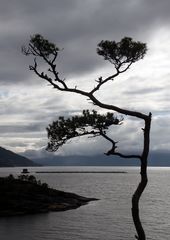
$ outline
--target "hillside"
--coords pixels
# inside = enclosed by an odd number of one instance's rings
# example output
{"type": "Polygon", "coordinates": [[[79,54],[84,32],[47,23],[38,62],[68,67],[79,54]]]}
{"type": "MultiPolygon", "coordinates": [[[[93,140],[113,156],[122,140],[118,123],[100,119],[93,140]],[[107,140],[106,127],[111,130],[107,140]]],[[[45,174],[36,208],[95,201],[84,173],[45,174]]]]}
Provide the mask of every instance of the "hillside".
{"type": "Polygon", "coordinates": [[[27,158],[17,154],[11,151],[5,149],[1,147],[0,148],[0,167],[19,167],[21,166],[25,167],[30,166],[39,166],[40,164],[35,163],[27,158]]]}

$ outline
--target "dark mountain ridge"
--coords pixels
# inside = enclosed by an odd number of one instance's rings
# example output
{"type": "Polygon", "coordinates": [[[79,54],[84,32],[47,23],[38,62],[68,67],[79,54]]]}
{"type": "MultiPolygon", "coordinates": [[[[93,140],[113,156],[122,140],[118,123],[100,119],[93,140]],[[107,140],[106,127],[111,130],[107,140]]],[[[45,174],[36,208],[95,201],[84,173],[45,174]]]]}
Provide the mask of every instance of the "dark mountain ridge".
{"type": "Polygon", "coordinates": [[[23,156],[17,154],[4,148],[0,147],[0,167],[17,167],[24,166],[22,167],[33,166],[40,166],[40,164],[35,163],[31,160],[30,160],[27,158],[23,156]]]}

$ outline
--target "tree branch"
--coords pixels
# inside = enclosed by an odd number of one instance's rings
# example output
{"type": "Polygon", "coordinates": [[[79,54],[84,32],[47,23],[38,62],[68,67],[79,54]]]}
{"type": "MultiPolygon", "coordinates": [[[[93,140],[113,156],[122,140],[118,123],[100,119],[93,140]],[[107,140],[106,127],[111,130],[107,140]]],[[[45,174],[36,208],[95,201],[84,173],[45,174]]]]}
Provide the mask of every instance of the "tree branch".
{"type": "Polygon", "coordinates": [[[111,155],[115,155],[116,157],[116,155],[121,157],[124,158],[130,158],[141,159],[141,156],[139,155],[135,155],[131,154],[133,155],[128,155],[117,152],[108,151],[108,152],[104,154],[108,156],[111,155]]]}
{"type": "Polygon", "coordinates": [[[110,80],[115,80],[113,79],[119,75],[119,74],[118,70],[117,73],[108,77],[107,78],[103,80],[102,77],[99,77],[98,82],[97,80],[98,83],[96,87],[93,87],[95,88],[91,90],[90,93],[91,94],[92,94],[98,90],[99,90],[101,86],[110,80]]]}
{"type": "MultiPolygon", "coordinates": [[[[94,104],[106,109],[115,111],[119,113],[127,115],[132,116],[143,119],[143,120],[147,119],[147,115],[143,114],[139,112],[122,109],[118,107],[113,105],[105,104],[96,99],[92,93],[98,89],[93,89],[92,91],[88,92],[75,88],[69,88],[63,80],[59,79],[58,75],[58,71],[57,73],[54,68],[54,73],[57,77],[58,79],[57,79],[55,83],[54,80],[53,80],[46,75],[44,75],[42,71],[42,73],[39,73],[37,69],[37,64],[35,59],[35,64],[34,66],[30,66],[30,70],[33,70],[36,74],[38,76],[43,79],[44,79],[50,83],[53,87],[61,91],[71,92],[79,94],[85,96],[87,96],[93,103],[94,104]],[[61,83],[63,87],[60,87],[56,82],[60,83],[61,83]]],[[[112,76],[104,80],[105,81],[106,81],[110,80],[112,76]]],[[[99,84],[98,87],[99,88],[103,83],[101,84],[99,84]]]]}
{"type": "Polygon", "coordinates": [[[64,80],[60,79],[56,70],[56,66],[53,61],[56,59],[59,49],[53,44],[44,39],[39,35],[35,35],[30,42],[31,42],[27,51],[25,50],[23,51],[26,55],[31,54],[38,56],[44,59],[45,62],[51,67],[50,72],[52,72],[54,76],[54,79],[52,79],[48,76],[42,73],[38,72],[37,68],[37,64],[30,66],[30,69],[35,71],[36,75],[43,79],[47,81],[56,89],[63,91],[76,93],[88,97],[92,101],[94,105],[98,105],[99,107],[118,112],[119,113],[139,118],[145,120],[147,119],[147,115],[143,114],[139,112],[123,109],[113,105],[105,104],[101,102],[93,95],[96,91],[100,89],[100,87],[108,81],[113,79],[121,73],[125,72],[129,68],[131,64],[138,60],[143,58],[143,57],[146,52],[146,45],[138,42],[133,42],[131,38],[124,38],[121,42],[117,43],[108,41],[102,41],[99,45],[98,54],[104,56],[106,60],[112,59],[114,61],[113,63],[117,72],[113,75],[110,76],[103,80],[101,76],[100,79],[99,77],[97,86],[93,88],[90,92],[88,92],[81,90],[76,87],[72,88],[68,87],[64,80]],[[126,63],[128,65],[124,70],[120,71],[120,67],[126,63]],[[55,56],[51,62],[49,59],[50,55],[55,56]],[[118,50],[119,53],[118,56],[116,55],[118,50]]]}
{"type": "Polygon", "coordinates": [[[123,158],[136,158],[141,159],[141,156],[139,155],[135,155],[133,154],[129,155],[123,154],[119,152],[116,151],[117,148],[116,143],[118,142],[116,142],[105,134],[105,133],[101,131],[100,135],[104,138],[110,142],[111,142],[112,146],[112,148],[106,153],[104,154],[108,156],[111,155],[115,155],[119,156],[123,158]]]}
{"type": "Polygon", "coordinates": [[[38,72],[37,69],[37,64],[35,64],[33,68],[33,66],[31,66],[30,70],[35,70],[33,71],[37,74],[36,75],[43,79],[47,80],[53,87],[61,91],[71,92],[79,94],[85,96],[87,96],[93,103],[94,104],[106,109],[111,110],[127,115],[132,116],[143,119],[143,120],[147,119],[147,115],[143,114],[139,112],[122,109],[118,107],[113,105],[105,104],[99,101],[93,94],[93,93],[99,89],[101,85],[102,85],[113,78],[119,74],[117,72],[116,74],[111,76],[100,82],[99,83],[92,91],[88,92],[75,88],[69,88],[63,80],[59,79],[58,74],[55,69],[55,65],[51,64],[49,65],[52,67],[52,71],[54,74],[56,78],[55,81],[48,77],[48,76],[38,72]],[[56,82],[60,83],[63,87],[60,87],[56,82]]]}
{"type": "Polygon", "coordinates": [[[144,114],[139,112],[129,110],[123,109],[113,105],[105,104],[101,102],[97,99],[95,98],[93,94],[89,94],[89,97],[93,102],[94,103],[100,107],[103,108],[110,110],[112,110],[122,114],[136,117],[144,120],[147,119],[147,115],[144,114]]]}

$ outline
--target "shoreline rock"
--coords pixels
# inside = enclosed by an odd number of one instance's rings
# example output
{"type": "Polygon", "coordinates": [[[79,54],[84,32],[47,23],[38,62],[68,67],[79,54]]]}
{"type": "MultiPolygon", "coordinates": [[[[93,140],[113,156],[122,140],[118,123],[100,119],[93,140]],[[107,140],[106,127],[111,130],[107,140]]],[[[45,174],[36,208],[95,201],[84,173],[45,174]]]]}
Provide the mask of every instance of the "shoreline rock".
{"type": "Polygon", "coordinates": [[[40,181],[36,181],[33,175],[32,181],[19,179],[16,179],[12,177],[0,178],[0,217],[24,215],[30,214],[45,213],[53,211],[64,211],[77,208],[83,205],[85,205],[89,202],[99,200],[95,198],[89,198],[78,195],[73,193],[65,192],[57,190],[50,188],[47,184],[43,183],[41,185],[40,181]]]}

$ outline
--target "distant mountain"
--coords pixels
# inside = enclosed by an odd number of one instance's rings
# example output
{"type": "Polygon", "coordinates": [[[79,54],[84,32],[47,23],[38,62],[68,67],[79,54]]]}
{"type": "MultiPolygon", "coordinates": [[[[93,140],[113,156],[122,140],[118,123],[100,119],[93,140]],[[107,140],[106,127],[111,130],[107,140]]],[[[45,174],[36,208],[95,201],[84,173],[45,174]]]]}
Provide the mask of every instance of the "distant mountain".
{"type": "Polygon", "coordinates": [[[44,158],[34,159],[35,162],[43,165],[50,166],[126,166],[124,165],[129,166],[138,165],[138,160],[134,160],[133,158],[130,162],[130,159],[127,160],[115,157],[109,157],[102,155],[95,155],[93,156],[56,156],[48,158],[44,158]]]}
{"type": "MultiPolygon", "coordinates": [[[[139,159],[125,159],[115,156],[107,156],[103,155],[83,156],[54,156],[56,155],[46,157],[44,158],[38,158],[34,159],[34,162],[44,165],[49,166],[137,166],[141,165],[139,159]]],[[[149,157],[148,166],[170,166],[170,153],[166,153],[158,152],[154,151],[156,152],[151,152],[149,157]]]]}
{"type": "Polygon", "coordinates": [[[27,158],[17,154],[11,151],[5,149],[1,147],[0,148],[0,167],[14,167],[25,166],[23,167],[32,166],[39,166],[39,164],[35,163],[31,160],[30,160],[27,158]]]}

